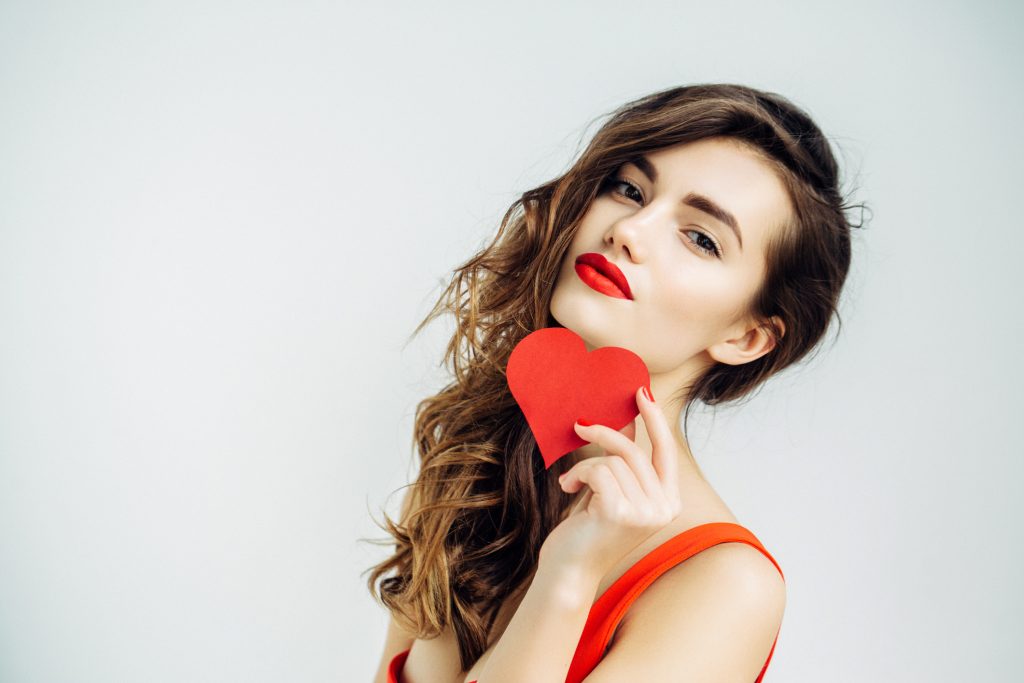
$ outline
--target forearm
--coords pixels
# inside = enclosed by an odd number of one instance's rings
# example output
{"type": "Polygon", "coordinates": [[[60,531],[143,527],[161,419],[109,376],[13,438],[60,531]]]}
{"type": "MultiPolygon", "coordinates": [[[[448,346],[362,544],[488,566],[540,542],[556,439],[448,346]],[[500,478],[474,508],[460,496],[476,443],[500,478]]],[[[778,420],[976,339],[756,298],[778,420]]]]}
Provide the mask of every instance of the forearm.
{"type": "Polygon", "coordinates": [[[581,569],[557,567],[547,567],[541,563],[523,599],[488,659],[478,679],[478,683],[564,683],[599,584],[600,577],[581,569]]]}

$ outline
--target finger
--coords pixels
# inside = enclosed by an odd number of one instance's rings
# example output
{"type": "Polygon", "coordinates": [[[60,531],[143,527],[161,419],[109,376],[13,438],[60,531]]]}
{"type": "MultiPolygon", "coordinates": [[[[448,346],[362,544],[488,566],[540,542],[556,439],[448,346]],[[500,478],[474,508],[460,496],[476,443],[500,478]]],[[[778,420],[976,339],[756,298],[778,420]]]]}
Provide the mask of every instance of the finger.
{"type": "Polygon", "coordinates": [[[651,508],[651,502],[642,488],[633,470],[622,457],[615,455],[608,455],[588,458],[573,466],[566,474],[565,478],[560,481],[564,489],[573,489],[578,482],[582,485],[583,479],[581,474],[583,470],[598,467],[608,467],[617,481],[624,496],[636,509],[645,510],[651,508]]]}
{"type": "Polygon", "coordinates": [[[585,508],[592,497],[593,492],[588,486],[586,489],[569,513],[570,516],[585,508]]]}
{"type": "Polygon", "coordinates": [[[636,421],[635,419],[630,421],[630,422],[618,431],[631,440],[635,442],[636,428],[636,421]]]}
{"type": "Polygon", "coordinates": [[[596,424],[587,426],[583,426],[576,423],[575,427],[578,435],[582,438],[602,446],[607,453],[621,456],[634,472],[637,479],[646,495],[652,498],[662,494],[662,484],[659,480],[659,474],[652,465],[652,461],[634,441],[623,434],[604,425],[596,424]]]}
{"type": "Polygon", "coordinates": [[[642,419],[652,445],[652,465],[662,483],[676,484],[678,476],[677,445],[665,415],[657,404],[646,397],[641,386],[637,392],[637,401],[642,419]]]}
{"type": "Polygon", "coordinates": [[[592,498],[606,517],[614,518],[620,510],[620,503],[625,497],[617,479],[608,467],[602,465],[585,468],[578,473],[579,480],[588,485],[592,492],[592,498]]]}

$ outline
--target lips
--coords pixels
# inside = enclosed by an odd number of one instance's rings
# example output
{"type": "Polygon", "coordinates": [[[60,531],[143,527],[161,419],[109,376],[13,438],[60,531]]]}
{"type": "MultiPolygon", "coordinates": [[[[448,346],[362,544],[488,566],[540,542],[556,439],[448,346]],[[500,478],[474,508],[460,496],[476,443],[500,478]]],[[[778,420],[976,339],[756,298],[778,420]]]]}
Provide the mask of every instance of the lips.
{"type": "Polygon", "coordinates": [[[627,281],[625,277],[615,264],[607,260],[603,255],[593,252],[587,252],[576,258],[575,269],[579,277],[589,286],[598,291],[612,297],[632,300],[633,297],[627,281]]]}

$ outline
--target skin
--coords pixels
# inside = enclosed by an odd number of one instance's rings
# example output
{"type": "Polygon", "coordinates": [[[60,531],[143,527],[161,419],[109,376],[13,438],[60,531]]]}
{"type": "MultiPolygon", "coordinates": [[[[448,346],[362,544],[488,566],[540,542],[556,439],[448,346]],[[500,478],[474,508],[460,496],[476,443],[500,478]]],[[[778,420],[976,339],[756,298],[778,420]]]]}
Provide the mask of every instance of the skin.
{"type": "MultiPolygon", "coordinates": [[[[590,442],[578,450],[583,457],[559,479],[564,491],[578,494],[574,504],[542,544],[537,574],[495,648],[475,666],[479,683],[548,682],[564,681],[593,599],[638,559],[679,529],[691,527],[702,506],[714,508],[713,495],[678,427],[683,402],[674,400],[712,363],[742,364],[756,359],[774,348],[771,338],[748,312],[748,305],[764,278],[766,241],[789,220],[791,206],[783,183],[757,154],[733,140],[717,137],[648,154],[658,174],[655,182],[630,162],[617,175],[634,186],[608,185],[588,208],[561,265],[550,304],[553,318],[582,337],[588,350],[610,345],[630,349],[643,359],[650,372],[654,402],[637,390],[638,419],[619,432],[604,425],[576,426],[577,435],[590,442]],[[574,271],[576,257],[587,252],[598,252],[617,265],[629,283],[632,299],[615,298],[589,287],[574,271]],[[742,231],[742,245],[733,231],[709,215],[679,202],[689,191],[705,194],[734,214],[742,231]]],[[[698,562],[684,562],[668,571],[630,609],[643,617],[624,623],[620,635],[586,680],[594,683],[627,680],[752,680],[763,663],[780,619],[785,599],[781,579],[756,549],[726,543],[704,551],[698,562]]]]}
{"type": "MultiPolygon", "coordinates": [[[[700,521],[730,516],[704,478],[678,426],[683,403],[672,400],[712,363],[742,364],[769,353],[773,342],[746,310],[765,273],[764,244],[790,217],[791,206],[782,182],[756,154],[733,140],[717,137],[648,153],[659,174],[656,184],[630,163],[617,174],[636,187],[609,186],[590,205],[562,262],[551,300],[552,317],[582,337],[588,350],[616,345],[637,352],[650,370],[653,403],[637,391],[638,418],[619,432],[603,425],[575,428],[588,443],[577,451],[583,458],[560,480],[564,490],[579,496],[543,544],[537,573],[521,601],[509,605],[510,620],[500,637],[464,677],[482,683],[563,681],[593,599],[654,546],[700,521]],[[599,252],[623,270],[634,299],[612,298],[589,287],[574,271],[575,258],[585,252],[599,252]],[[743,233],[743,250],[732,231],[708,215],[678,202],[691,190],[708,195],[735,215],[743,233]],[[709,238],[721,249],[721,259],[701,249],[712,247],[709,238]]],[[[724,542],[668,570],[636,600],[604,658],[587,678],[588,683],[628,680],[752,680],[764,661],[781,619],[785,591],[776,571],[755,548],[724,542]]],[[[418,642],[403,670],[404,681],[462,680],[463,671],[438,672],[438,663],[449,660],[456,645],[450,637],[418,642]]],[[[383,680],[383,667],[400,645],[389,651],[376,680],[383,680]]]]}
{"type": "MultiPolygon", "coordinates": [[[[652,390],[681,450],[680,476],[704,479],[679,427],[683,401],[671,401],[712,363],[741,364],[754,360],[773,349],[771,339],[747,312],[748,304],[762,281],[765,270],[764,245],[769,236],[791,217],[791,205],[785,187],[769,166],[752,151],[730,138],[710,138],[648,153],[659,175],[655,184],[634,164],[625,164],[616,176],[636,186],[610,185],[591,203],[563,260],[550,302],[551,315],[562,325],[580,335],[589,351],[602,346],[622,346],[641,356],[650,371],[652,390]],[[587,286],[574,271],[575,257],[587,252],[598,252],[617,265],[629,283],[633,300],[610,297],[587,286]],[[691,190],[705,194],[734,214],[742,231],[742,248],[730,228],[698,209],[680,204],[680,199],[691,190]],[[700,249],[710,247],[709,237],[721,248],[721,259],[700,249]]],[[[650,454],[652,448],[646,429],[630,424],[623,430],[650,454]]],[[[577,451],[584,459],[602,454],[602,448],[590,443],[577,451]]]]}

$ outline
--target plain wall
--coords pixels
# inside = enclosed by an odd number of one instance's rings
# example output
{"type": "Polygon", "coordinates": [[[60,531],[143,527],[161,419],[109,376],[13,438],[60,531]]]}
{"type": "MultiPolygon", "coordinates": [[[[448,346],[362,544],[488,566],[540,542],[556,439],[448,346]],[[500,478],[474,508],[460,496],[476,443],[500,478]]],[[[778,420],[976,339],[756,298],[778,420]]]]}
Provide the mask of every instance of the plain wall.
{"type": "Polygon", "coordinates": [[[841,308],[842,322],[813,361],[775,377],[747,406],[694,420],[692,447],[718,491],[784,567],[790,599],[767,681],[1003,681],[1014,677],[1022,628],[1021,424],[1021,228],[1014,203],[1023,188],[1021,4],[965,2],[474,3],[179,2],[4,2],[0,9],[0,680],[5,682],[368,681],[381,655],[387,615],[366,590],[363,571],[386,556],[374,520],[398,511],[397,490],[416,474],[410,433],[415,403],[441,387],[449,318],[404,345],[455,266],[486,242],[517,195],[565,170],[602,115],[628,100],[673,85],[726,80],[780,92],[808,110],[833,141],[854,199],[869,205],[841,308]]]}

